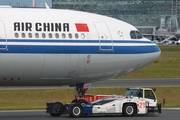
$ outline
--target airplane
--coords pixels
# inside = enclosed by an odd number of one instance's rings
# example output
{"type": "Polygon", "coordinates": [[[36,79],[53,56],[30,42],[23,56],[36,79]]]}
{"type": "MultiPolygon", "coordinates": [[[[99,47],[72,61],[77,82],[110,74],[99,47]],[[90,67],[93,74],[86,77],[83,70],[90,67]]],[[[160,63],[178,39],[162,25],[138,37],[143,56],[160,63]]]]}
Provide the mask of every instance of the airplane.
{"type": "Polygon", "coordinates": [[[74,86],[79,95],[85,95],[84,85],[87,83],[111,79],[120,76],[125,75],[142,68],[148,65],[157,59],[160,55],[161,51],[155,43],[143,37],[139,31],[133,26],[126,22],[105,16],[92,13],[71,10],[51,9],[20,8],[4,7],[0,7],[0,66],[1,70],[0,75],[0,86],[61,86],[65,85],[74,86]]]}

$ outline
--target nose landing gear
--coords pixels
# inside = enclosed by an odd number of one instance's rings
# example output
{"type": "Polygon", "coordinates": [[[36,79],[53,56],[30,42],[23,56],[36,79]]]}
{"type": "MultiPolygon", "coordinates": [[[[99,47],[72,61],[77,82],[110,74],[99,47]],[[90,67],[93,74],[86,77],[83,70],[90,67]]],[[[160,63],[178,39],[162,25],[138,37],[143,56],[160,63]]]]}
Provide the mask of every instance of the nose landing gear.
{"type": "Polygon", "coordinates": [[[85,83],[87,84],[81,83],[83,84],[76,84],[74,89],[75,91],[76,93],[77,91],[77,96],[76,94],[75,99],[70,103],[77,103],[83,105],[84,104],[88,104],[88,102],[87,101],[82,99],[82,98],[85,94],[91,87],[91,83],[85,83]]]}

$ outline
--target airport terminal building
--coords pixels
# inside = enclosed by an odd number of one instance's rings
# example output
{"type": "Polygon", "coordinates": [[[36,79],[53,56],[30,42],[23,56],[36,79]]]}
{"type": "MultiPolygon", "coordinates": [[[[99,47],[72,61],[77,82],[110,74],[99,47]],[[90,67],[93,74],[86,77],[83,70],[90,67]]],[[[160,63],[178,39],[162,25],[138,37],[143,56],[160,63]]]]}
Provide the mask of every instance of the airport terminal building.
{"type": "MultiPolygon", "coordinates": [[[[156,28],[156,29],[161,27],[168,28],[170,25],[170,29],[174,29],[176,28],[178,24],[174,22],[179,21],[180,21],[179,17],[178,12],[180,8],[180,3],[176,0],[52,0],[52,8],[59,9],[70,9],[75,10],[84,11],[101,14],[104,15],[119,19],[127,22],[135,26],[143,26],[147,28],[148,29],[143,29],[141,32],[152,34],[153,30],[152,28],[156,28]],[[177,20],[173,21],[170,16],[176,16],[177,20]]],[[[142,27],[138,28],[141,29],[141,28],[142,27]]]]}

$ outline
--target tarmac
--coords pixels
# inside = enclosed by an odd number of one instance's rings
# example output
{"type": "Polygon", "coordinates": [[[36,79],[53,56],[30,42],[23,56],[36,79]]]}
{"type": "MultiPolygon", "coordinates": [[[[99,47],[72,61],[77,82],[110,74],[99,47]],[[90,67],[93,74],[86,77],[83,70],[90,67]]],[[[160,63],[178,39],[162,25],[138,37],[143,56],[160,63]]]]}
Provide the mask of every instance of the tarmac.
{"type": "MultiPolygon", "coordinates": [[[[164,87],[169,86],[180,86],[180,78],[164,78],[160,79],[130,79],[110,80],[97,82],[92,84],[92,87],[109,87],[128,86],[138,87],[143,86],[160,86],[164,87]]],[[[150,120],[179,120],[180,116],[180,108],[163,108],[162,110],[162,114],[154,114],[140,115],[136,115],[133,117],[125,117],[121,115],[111,116],[98,116],[82,117],[78,118],[78,120],[83,119],[89,120],[90,119],[95,120],[93,119],[102,120],[110,120],[108,119],[115,120],[123,119],[128,120],[145,120],[143,119],[150,120]]],[[[69,117],[69,115],[63,115],[59,117],[51,117],[49,114],[45,113],[45,110],[15,110],[11,111],[7,110],[9,111],[0,111],[0,120],[51,120],[68,119],[66,120],[76,119],[74,118],[69,117]]],[[[22,87],[17,86],[15,87],[0,87],[1,91],[3,89],[34,89],[57,88],[65,88],[63,87],[58,87],[60,86],[54,87],[50,87],[36,86],[22,87]]]]}
{"type": "MultiPolygon", "coordinates": [[[[149,78],[147,79],[111,79],[109,80],[96,82],[92,83],[92,87],[130,87],[128,86],[135,87],[153,87],[151,86],[160,87],[179,87],[180,85],[180,78],[149,78]]],[[[0,86],[0,90],[23,89],[50,89],[55,88],[59,89],[63,88],[67,88],[70,86],[0,86]]]]}
{"type": "MultiPolygon", "coordinates": [[[[79,120],[85,120],[83,119],[90,120],[110,120],[108,119],[115,120],[146,120],[179,120],[180,116],[180,108],[172,109],[174,108],[169,109],[165,108],[167,109],[162,109],[162,114],[154,114],[140,115],[136,115],[132,117],[125,117],[121,115],[109,116],[91,116],[81,117],[77,119],[79,120]]],[[[64,119],[69,120],[75,119],[77,118],[72,118],[68,116],[70,115],[63,115],[59,117],[51,117],[49,114],[45,113],[45,110],[32,110],[30,111],[23,110],[19,111],[0,111],[0,120],[53,120],[59,120],[61,119],[66,120],[64,119]]]]}

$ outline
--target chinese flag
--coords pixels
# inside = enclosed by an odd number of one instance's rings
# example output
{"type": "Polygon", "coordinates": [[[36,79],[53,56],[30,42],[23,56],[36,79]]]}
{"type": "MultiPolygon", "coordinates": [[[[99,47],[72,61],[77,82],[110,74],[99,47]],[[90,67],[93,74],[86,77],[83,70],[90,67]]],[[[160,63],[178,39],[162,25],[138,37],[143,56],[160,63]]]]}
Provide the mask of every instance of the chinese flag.
{"type": "Polygon", "coordinates": [[[85,23],[75,23],[75,25],[78,33],[79,32],[89,32],[89,29],[87,24],[85,23]]]}

